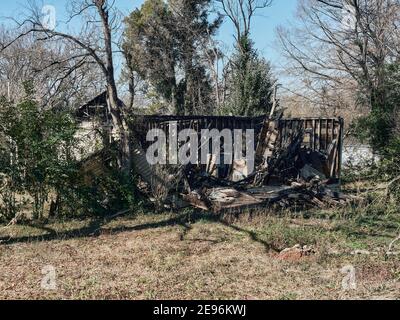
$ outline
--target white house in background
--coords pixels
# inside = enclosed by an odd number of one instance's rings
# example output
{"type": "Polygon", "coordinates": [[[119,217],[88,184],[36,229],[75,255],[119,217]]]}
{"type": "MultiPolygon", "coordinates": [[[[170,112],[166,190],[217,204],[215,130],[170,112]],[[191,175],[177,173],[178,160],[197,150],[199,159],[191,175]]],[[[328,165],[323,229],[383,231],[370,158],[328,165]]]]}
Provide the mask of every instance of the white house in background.
{"type": "Polygon", "coordinates": [[[75,116],[79,123],[79,128],[76,136],[79,142],[76,147],[78,159],[83,159],[101,150],[105,144],[110,143],[110,136],[109,132],[113,130],[110,113],[108,113],[107,102],[107,93],[105,91],[100,94],[77,109],[75,116]]]}

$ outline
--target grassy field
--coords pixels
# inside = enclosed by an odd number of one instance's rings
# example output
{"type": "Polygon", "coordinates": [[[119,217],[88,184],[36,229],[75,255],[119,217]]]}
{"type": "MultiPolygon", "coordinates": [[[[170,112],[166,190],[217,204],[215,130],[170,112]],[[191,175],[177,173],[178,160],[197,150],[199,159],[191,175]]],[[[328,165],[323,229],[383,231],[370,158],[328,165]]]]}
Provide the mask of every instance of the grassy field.
{"type": "Polygon", "coordinates": [[[400,299],[400,255],[386,256],[387,246],[399,234],[400,216],[396,210],[379,212],[373,204],[362,208],[349,208],[338,210],[315,210],[298,213],[280,212],[243,213],[238,219],[230,215],[220,216],[204,213],[188,212],[122,217],[109,221],[92,219],[49,223],[45,225],[13,226],[0,228],[0,299],[247,299],[400,299]],[[354,269],[355,287],[345,289],[346,275],[341,269],[347,266],[354,269]],[[54,271],[55,287],[50,289],[41,285],[50,265],[54,271]],[[297,244],[310,246],[308,254],[292,252],[280,253],[283,249],[292,247],[297,244]]]}

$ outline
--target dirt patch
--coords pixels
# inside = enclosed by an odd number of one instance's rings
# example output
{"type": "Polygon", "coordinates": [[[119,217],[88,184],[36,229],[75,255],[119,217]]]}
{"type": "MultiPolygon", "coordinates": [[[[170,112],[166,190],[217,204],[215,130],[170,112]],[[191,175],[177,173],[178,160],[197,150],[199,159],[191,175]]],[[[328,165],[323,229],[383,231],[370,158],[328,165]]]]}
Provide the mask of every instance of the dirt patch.
{"type": "Polygon", "coordinates": [[[315,255],[315,251],[312,246],[306,246],[308,245],[302,246],[298,244],[291,248],[287,248],[281,251],[278,256],[279,259],[293,262],[300,261],[305,259],[309,259],[315,255]]]}

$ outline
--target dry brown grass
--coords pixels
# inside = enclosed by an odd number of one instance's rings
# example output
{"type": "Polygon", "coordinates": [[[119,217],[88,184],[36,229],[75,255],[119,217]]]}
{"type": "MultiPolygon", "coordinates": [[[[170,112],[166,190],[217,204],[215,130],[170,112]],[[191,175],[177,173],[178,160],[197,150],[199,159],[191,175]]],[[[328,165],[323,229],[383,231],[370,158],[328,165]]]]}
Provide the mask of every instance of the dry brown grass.
{"type": "MultiPolygon", "coordinates": [[[[0,298],[5,299],[236,299],[363,299],[371,298],[388,299],[400,298],[400,267],[398,257],[385,258],[382,248],[369,237],[363,238],[356,243],[339,228],[337,223],[328,220],[265,216],[252,218],[246,215],[238,221],[213,219],[209,216],[181,217],[171,214],[145,217],[123,218],[104,224],[95,221],[72,221],[39,227],[14,227],[0,231],[0,237],[11,242],[0,244],[0,298]],[[294,261],[288,261],[279,258],[279,250],[297,243],[313,245],[316,254],[294,261]],[[57,290],[46,290],[41,288],[42,268],[50,264],[56,268],[57,290]],[[356,270],[357,290],[344,291],[341,284],[344,276],[339,270],[346,265],[353,265],[356,270]],[[364,246],[377,252],[370,255],[350,255],[353,246],[364,246]]],[[[380,244],[387,241],[380,239],[380,244]]]]}

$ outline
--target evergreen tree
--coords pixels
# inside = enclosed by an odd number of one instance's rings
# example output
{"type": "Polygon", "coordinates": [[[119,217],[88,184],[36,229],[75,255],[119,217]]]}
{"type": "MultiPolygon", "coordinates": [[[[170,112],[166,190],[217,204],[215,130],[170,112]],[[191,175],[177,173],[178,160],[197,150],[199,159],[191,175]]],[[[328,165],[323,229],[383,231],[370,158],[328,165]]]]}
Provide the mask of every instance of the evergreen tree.
{"type": "Polygon", "coordinates": [[[221,113],[228,114],[232,114],[238,116],[252,116],[269,114],[272,104],[271,100],[275,83],[271,71],[271,65],[263,58],[259,57],[257,51],[253,48],[253,44],[248,36],[242,36],[239,40],[235,53],[228,67],[227,80],[227,99],[224,107],[221,113]]]}
{"type": "Polygon", "coordinates": [[[206,38],[215,34],[219,27],[222,20],[219,16],[215,19],[210,19],[210,10],[211,0],[170,0],[166,2],[159,0],[147,0],[140,9],[136,9],[126,20],[126,29],[124,39],[124,49],[130,58],[128,63],[132,69],[151,84],[162,98],[172,105],[175,114],[190,114],[203,113],[206,109],[211,107],[211,82],[202,57],[203,44],[206,38]]]}

